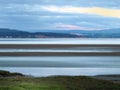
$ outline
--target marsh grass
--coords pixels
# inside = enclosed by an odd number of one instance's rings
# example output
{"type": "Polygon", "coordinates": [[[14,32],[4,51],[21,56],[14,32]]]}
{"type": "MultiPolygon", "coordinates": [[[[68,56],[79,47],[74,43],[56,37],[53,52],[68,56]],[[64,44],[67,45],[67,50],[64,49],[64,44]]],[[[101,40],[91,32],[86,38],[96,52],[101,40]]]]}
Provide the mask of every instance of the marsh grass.
{"type": "Polygon", "coordinates": [[[103,80],[99,80],[83,76],[75,76],[77,77],[69,76],[52,76],[54,77],[33,78],[24,77],[4,78],[0,78],[0,90],[120,90],[120,84],[115,83],[103,80]]]}

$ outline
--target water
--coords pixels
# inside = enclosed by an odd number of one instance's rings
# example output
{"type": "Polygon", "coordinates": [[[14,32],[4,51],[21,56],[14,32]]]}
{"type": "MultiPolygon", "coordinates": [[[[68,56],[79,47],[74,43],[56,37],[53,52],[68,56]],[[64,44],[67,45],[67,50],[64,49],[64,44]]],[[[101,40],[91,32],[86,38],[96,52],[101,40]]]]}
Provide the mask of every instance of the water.
{"type": "Polygon", "coordinates": [[[61,49],[63,48],[57,49],[11,49],[7,48],[9,49],[0,49],[0,52],[69,52],[67,53],[72,52],[120,52],[120,48],[96,48],[98,49],[92,48],[84,48],[86,49],[80,48],[75,48],[65,49],[67,48],[61,49]]]}
{"type": "MultiPolygon", "coordinates": [[[[107,55],[101,56],[97,55],[93,56],[60,56],[62,55],[54,56],[29,56],[15,56],[17,55],[11,56],[2,56],[1,54],[0,59],[0,69],[3,70],[8,70],[14,72],[20,72],[29,75],[40,76],[59,75],[90,75],[109,74],[120,74],[119,70],[120,72],[120,57],[119,55],[115,56],[114,55],[108,56],[107,55]]],[[[41,53],[45,52],[49,53],[53,52],[58,53],[58,52],[65,53],[75,53],[73,52],[82,53],[94,53],[92,52],[99,53],[104,53],[115,52],[120,53],[120,46],[119,48],[120,43],[120,39],[76,39],[78,38],[73,39],[73,38],[68,39],[64,38],[63,39],[55,38],[57,39],[50,38],[52,39],[45,38],[47,39],[0,39],[0,53],[6,53],[10,54],[14,52],[15,53],[25,53],[23,52],[30,53],[28,52],[35,53],[33,52],[41,53]],[[41,45],[43,46],[32,46],[28,48],[29,47],[19,46],[12,47],[9,45],[41,45]],[[103,46],[89,46],[90,45],[111,45],[113,46],[106,47],[108,46],[101,47],[103,46]],[[60,46],[55,46],[58,45],[63,45],[62,47],[60,46]],[[43,47],[45,46],[43,45],[48,45],[48,46],[43,47]],[[83,46],[85,45],[83,44],[87,45],[89,45],[87,46],[83,46]],[[50,46],[49,45],[54,45],[52,46],[48,47],[50,46]],[[78,46],[80,45],[84,45],[82,46],[78,46]],[[114,45],[117,45],[117,47],[115,46],[114,45]],[[68,46],[63,46],[66,45],[68,46]]]]}
{"type": "Polygon", "coordinates": [[[120,68],[120,56],[49,56],[33,57],[25,57],[21,56],[19,57],[0,57],[0,66],[3,67],[71,67],[69,68],[73,67],[84,68],[82,67],[87,68],[120,68]]]}
{"type": "Polygon", "coordinates": [[[1,37],[0,42],[0,44],[120,44],[120,39],[119,38],[117,39],[108,39],[110,38],[104,39],[99,39],[101,38],[97,39],[91,39],[85,38],[87,39],[73,38],[47,38],[33,39],[27,38],[23,39],[19,38],[18,40],[18,38],[16,39],[10,38],[12,39],[2,39],[1,37]]]}
{"type": "Polygon", "coordinates": [[[57,68],[53,67],[55,68],[51,68],[45,67],[46,68],[34,67],[0,67],[0,69],[4,70],[8,70],[12,72],[20,72],[27,75],[37,76],[38,77],[43,76],[41,77],[45,76],[58,75],[67,75],[74,76],[78,75],[77,76],[81,75],[85,75],[90,76],[91,74],[91,76],[95,75],[99,75],[103,74],[101,75],[106,74],[120,74],[120,68],[57,68]]]}

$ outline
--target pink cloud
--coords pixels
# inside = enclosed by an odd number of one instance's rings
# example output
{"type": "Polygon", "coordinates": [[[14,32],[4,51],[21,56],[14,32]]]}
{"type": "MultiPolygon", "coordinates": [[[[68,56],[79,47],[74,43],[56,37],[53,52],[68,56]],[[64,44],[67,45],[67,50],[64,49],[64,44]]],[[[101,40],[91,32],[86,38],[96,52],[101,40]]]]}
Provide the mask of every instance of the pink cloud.
{"type": "Polygon", "coordinates": [[[70,24],[68,24],[59,23],[55,25],[52,27],[59,29],[72,30],[101,30],[103,29],[97,28],[91,28],[79,26],[70,24]]]}
{"type": "Polygon", "coordinates": [[[80,29],[80,27],[75,25],[65,24],[60,24],[56,26],[56,28],[60,28],[69,29],[80,29]]]}

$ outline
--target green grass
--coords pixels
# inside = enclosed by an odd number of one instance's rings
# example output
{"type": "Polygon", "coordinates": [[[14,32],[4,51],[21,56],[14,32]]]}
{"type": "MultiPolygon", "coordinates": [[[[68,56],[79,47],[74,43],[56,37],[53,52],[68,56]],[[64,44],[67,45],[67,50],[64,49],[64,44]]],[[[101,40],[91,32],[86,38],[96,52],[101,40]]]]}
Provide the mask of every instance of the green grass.
{"type": "Polygon", "coordinates": [[[63,88],[58,85],[53,85],[41,84],[31,83],[21,82],[23,83],[19,83],[12,85],[6,86],[2,86],[1,85],[0,90],[65,90],[63,88]]]}
{"type": "Polygon", "coordinates": [[[21,77],[7,78],[9,77],[3,78],[1,76],[0,81],[0,90],[120,90],[120,84],[115,83],[107,81],[101,80],[99,80],[83,76],[75,76],[77,77],[69,76],[56,76],[52,77],[38,78],[31,78],[21,77]]]}
{"type": "Polygon", "coordinates": [[[0,78],[0,90],[65,90],[63,87],[58,84],[52,82],[46,81],[40,79],[38,80],[34,78],[27,78],[21,77],[17,77],[15,78],[0,78]]]}

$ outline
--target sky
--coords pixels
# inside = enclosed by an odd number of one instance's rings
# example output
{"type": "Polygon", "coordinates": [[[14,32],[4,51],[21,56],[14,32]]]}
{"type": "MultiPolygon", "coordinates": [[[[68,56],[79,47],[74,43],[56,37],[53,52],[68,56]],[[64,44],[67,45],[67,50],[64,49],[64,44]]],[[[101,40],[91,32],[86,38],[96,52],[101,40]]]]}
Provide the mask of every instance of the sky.
{"type": "Polygon", "coordinates": [[[107,29],[120,28],[120,0],[0,0],[0,28],[9,28],[14,29],[31,31],[48,30],[102,30],[107,29]]]}

